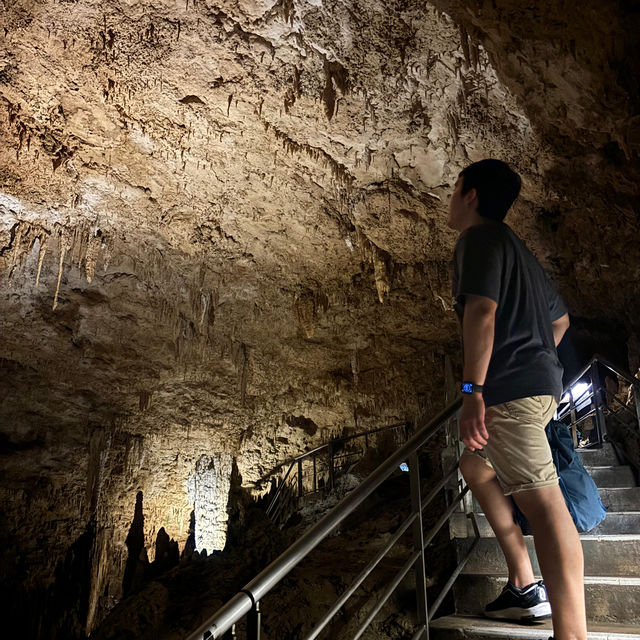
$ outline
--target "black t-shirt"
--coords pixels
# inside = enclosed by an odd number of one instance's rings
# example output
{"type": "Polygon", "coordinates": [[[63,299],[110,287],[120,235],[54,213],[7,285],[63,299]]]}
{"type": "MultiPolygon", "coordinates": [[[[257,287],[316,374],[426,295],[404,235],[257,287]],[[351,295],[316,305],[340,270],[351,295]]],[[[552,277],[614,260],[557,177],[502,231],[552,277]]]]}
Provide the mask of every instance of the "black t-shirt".
{"type": "Polygon", "coordinates": [[[466,295],[484,296],[497,302],[494,343],[483,394],[486,407],[517,399],[539,395],[553,395],[558,401],[562,392],[562,367],[557,356],[551,323],[567,313],[567,309],[539,262],[509,227],[501,222],[489,222],[468,228],[460,235],[454,253],[453,295],[457,314],[462,323],[466,295]]]}

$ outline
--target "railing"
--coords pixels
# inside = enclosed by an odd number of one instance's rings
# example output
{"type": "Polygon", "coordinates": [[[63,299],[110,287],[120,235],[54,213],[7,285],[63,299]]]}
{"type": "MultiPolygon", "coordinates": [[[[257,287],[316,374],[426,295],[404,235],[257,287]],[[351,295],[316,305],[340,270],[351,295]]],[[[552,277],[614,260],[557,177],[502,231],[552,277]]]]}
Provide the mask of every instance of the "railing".
{"type": "MultiPolygon", "coordinates": [[[[303,640],[315,640],[394,546],[411,527],[413,535],[413,550],[400,570],[391,580],[379,600],[367,615],[353,636],[354,640],[360,638],[395,590],[411,570],[415,572],[418,609],[418,620],[412,640],[429,640],[428,625],[475,548],[480,537],[474,515],[469,513],[475,534],[475,540],[431,605],[427,601],[425,549],[465,498],[469,489],[458,482],[459,491],[443,514],[428,532],[424,530],[423,513],[436,496],[458,473],[459,455],[452,467],[423,499],[418,451],[434,437],[456,414],[462,404],[459,397],[423,427],[308,531],[193,633],[187,640],[204,640],[237,637],[236,624],[246,617],[246,640],[261,640],[262,613],[260,603],[271,590],[351,514],[403,463],[408,462],[410,477],[411,512],[387,543],[369,562],[352,583],[306,635],[303,640]]],[[[567,386],[563,394],[569,393],[569,404],[556,415],[560,420],[569,416],[573,428],[587,417],[596,416],[596,425],[601,443],[606,432],[604,412],[607,400],[614,401],[615,397],[601,385],[598,364],[606,367],[633,387],[637,418],[640,426],[640,381],[625,373],[597,354],[567,386]],[[591,383],[578,398],[574,398],[572,390],[588,373],[591,383]],[[581,413],[587,400],[591,404],[586,414],[581,413]]],[[[320,448],[304,455],[310,456],[320,448]]]]}
{"type": "Polygon", "coordinates": [[[413,550],[400,570],[390,582],[382,595],[353,636],[354,640],[359,639],[398,586],[412,569],[415,573],[418,608],[418,620],[413,640],[429,639],[428,625],[477,543],[479,535],[476,523],[471,516],[477,538],[430,607],[427,600],[427,593],[425,549],[457,508],[469,490],[458,483],[459,491],[433,527],[425,533],[422,514],[436,496],[459,473],[457,461],[423,499],[418,452],[426,444],[455,416],[461,405],[460,397],[424,426],[319,521],[190,636],[188,640],[204,640],[222,638],[236,638],[236,624],[246,616],[246,636],[248,640],[259,640],[261,636],[262,612],[259,604],[271,590],[314,549],[335,530],[344,519],[351,514],[386,480],[404,463],[408,462],[410,479],[411,512],[384,547],[370,561],[334,604],[305,636],[305,640],[312,640],[318,637],[348,600],[406,532],[411,528],[413,535],[413,550]]]}
{"type": "Polygon", "coordinates": [[[363,442],[365,452],[369,445],[370,441],[375,435],[390,431],[402,431],[403,440],[407,439],[410,423],[402,422],[336,439],[298,456],[292,460],[286,472],[280,481],[276,491],[266,510],[266,514],[275,522],[283,510],[285,502],[282,497],[287,494],[293,494],[298,500],[306,495],[317,493],[321,491],[333,489],[337,475],[347,470],[353,462],[355,457],[362,455],[363,450],[344,451],[347,445],[359,439],[363,442]]]}
{"type": "Polygon", "coordinates": [[[565,388],[563,399],[568,395],[568,405],[558,408],[557,419],[563,421],[568,420],[568,425],[571,429],[574,439],[574,443],[577,447],[577,431],[579,425],[589,419],[593,418],[595,431],[597,436],[595,446],[601,447],[606,438],[607,429],[606,422],[607,415],[616,416],[610,406],[615,405],[621,411],[631,415],[640,424],[640,380],[623,371],[603,357],[596,354],[590,360],[565,388]],[[615,394],[611,393],[601,379],[601,367],[605,368],[632,387],[635,405],[635,412],[619,400],[615,394]]]}

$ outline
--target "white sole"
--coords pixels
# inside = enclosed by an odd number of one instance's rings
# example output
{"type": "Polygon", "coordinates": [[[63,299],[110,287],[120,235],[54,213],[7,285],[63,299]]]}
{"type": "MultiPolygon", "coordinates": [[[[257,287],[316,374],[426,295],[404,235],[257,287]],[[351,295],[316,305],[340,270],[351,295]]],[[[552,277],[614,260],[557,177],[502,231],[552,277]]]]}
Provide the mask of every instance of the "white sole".
{"type": "Polygon", "coordinates": [[[529,608],[513,607],[492,612],[484,612],[485,617],[496,619],[527,621],[538,620],[551,617],[551,608],[549,602],[544,602],[529,608]]]}

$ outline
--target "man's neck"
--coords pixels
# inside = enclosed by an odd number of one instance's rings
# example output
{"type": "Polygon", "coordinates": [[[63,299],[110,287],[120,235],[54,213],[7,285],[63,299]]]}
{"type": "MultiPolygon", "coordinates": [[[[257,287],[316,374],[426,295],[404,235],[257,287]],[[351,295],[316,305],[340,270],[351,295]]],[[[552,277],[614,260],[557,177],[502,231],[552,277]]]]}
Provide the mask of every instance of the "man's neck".
{"type": "Polygon", "coordinates": [[[458,230],[461,233],[472,227],[492,222],[492,220],[481,216],[476,212],[471,212],[465,219],[458,230]]]}

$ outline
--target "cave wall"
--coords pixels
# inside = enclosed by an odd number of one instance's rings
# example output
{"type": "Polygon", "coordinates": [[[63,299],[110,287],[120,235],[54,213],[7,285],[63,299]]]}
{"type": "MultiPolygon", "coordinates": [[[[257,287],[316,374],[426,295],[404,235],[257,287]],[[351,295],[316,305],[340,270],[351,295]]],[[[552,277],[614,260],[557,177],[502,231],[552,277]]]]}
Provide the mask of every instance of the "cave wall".
{"type": "Polygon", "coordinates": [[[142,492],[143,544],[150,562],[160,530],[185,548],[200,474],[216,509],[207,540],[223,540],[232,461],[246,488],[260,494],[283,462],[330,437],[428,414],[443,401],[444,356],[458,354],[457,329],[450,298],[449,260],[456,236],[445,227],[447,196],[462,166],[489,155],[504,158],[523,175],[523,192],[509,219],[549,270],[575,316],[581,344],[606,341],[608,354],[638,368],[640,245],[638,238],[638,11],[634,3],[590,2],[578,13],[570,3],[539,2],[527,7],[506,0],[413,2],[289,0],[69,3],[23,0],[0,6],[0,421],[3,599],[15,602],[15,620],[29,620],[33,637],[72,637],[92,629],[121,596],[138,493],[142,492]],[[79,588],[66,599],[61,594],[72,578],[79,588]]]}

